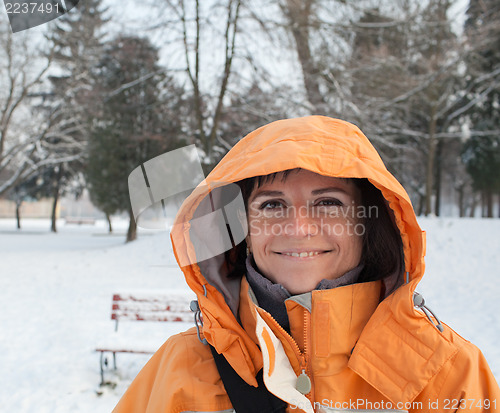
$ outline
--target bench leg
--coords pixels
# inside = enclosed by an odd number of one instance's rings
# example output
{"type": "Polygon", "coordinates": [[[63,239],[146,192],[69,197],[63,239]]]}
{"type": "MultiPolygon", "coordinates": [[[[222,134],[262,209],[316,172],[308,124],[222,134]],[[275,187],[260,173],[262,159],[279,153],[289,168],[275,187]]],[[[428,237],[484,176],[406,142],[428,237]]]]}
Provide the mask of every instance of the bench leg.
{"type": "Polygon", "coordinates": [[[100,386],[103,386],[104,384],[104,352],[101,351],[100,358],[100,369],[101,381],[100,386]]]}
{"type": "MultiPolygon", "coordinates": [[[[107,351],[100,351],[100,371],[101,381],[100,386],[102,386],[106,384],[105,380],[104,379],[104,375],[105,365],[107,368],[108,364],[108,360],[105,356],[104,353],[107,351]]],[[[112,352],[113,356],[113,367],[115,371],[117,370],[116,357],[116,352],[112,352]]]]}

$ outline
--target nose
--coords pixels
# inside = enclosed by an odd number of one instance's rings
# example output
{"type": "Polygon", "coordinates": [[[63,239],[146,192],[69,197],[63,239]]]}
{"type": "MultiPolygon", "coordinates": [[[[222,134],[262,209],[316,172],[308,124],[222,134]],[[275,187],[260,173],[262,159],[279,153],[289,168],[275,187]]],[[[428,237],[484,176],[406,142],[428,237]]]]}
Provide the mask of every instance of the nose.
{"type": "Polygon", "coordinates": [[[286,236],[303,238],[304,237],[311,238],[309,237],[316,236],[319,232],[320,226],[316,219],[311,215],[311,211],[307,208],[303,208],[295,209],[288,214],[287,221],[285,225],[284,232],[286,236]]]}

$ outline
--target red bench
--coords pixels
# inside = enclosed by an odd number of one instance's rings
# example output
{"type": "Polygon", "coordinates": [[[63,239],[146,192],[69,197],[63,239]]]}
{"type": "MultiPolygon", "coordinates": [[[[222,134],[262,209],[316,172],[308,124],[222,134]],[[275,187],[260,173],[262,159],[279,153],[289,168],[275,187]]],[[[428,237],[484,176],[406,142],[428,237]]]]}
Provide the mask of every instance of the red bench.
{"type": "Polygon", "coordinates": [[[123,334],[123,329],[118,332],[120,321],[176,322],[190,323],[186,326],[178,325],[180,332],[194,325],[194,314],[190,309],[190,302],[196,298],[192,292],[181,290],[170,290],[168,291],[141,291],[117,293],[113,294],[112,299],[111,319],[115,321],[115,331],[110,336],[97,346],[95,351],[100,353],[100,362],[101,386],[112,383],[104,381],[104,371],[109,364],[107,356],[112,354],[114,371],[116,368],[116,353],[153,354],[163,342],[173,333],[172,329],[159,332],[161,343],[151,340],[149,334],[145,337],[135,337],[130,334],[123,334]]]}

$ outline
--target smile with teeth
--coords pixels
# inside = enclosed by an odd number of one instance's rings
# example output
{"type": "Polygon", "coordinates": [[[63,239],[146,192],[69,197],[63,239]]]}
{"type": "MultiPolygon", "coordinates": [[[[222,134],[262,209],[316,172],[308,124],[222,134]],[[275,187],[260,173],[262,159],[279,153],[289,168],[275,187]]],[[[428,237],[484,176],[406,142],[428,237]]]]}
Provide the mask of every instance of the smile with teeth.
{"type": "Polygon", "coordinates": [[[310,257],[318,255],[324,252],[316,251],[311,251],[309,252],[283,252],[279,254],[290,256],[293,257],[310,257]]]}

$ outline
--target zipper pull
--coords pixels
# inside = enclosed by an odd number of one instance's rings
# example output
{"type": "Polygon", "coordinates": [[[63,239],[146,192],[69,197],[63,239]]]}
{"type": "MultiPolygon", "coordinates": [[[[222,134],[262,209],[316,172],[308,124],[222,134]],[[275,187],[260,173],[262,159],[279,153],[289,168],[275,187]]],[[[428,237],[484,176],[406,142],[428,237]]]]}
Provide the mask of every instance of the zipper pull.
{"type": "Polygon", "coordinates": [[[304,369],[303,369],[301,374],[297,377],[296,385],[296,389],[301,393],[305,395],[306,394],[308,394],[311,390],[311,381],[309,377],[307,375],[304,369]]]}

